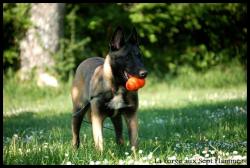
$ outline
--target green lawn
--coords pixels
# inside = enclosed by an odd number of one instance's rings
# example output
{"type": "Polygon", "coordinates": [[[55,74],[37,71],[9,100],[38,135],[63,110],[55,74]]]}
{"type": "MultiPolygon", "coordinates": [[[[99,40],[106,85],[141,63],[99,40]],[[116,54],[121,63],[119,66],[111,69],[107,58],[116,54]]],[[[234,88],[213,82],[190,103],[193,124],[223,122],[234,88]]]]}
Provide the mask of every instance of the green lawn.
{"type": "MultiPolygon", "coordinates": [[[[3,137],[3,163],[6,164],[188,164],[188,162],[195,164],[246,164],[247,146],[247,91],[246,84],[242,84],[235,86],[215,88],[184,89],[180,87],[172,87],[163,82],[156,84],[149,83],[139,91],[139,96],[140,102],[138,114],[139,122],[139,135],[140,139],[139,150],[133,151],[129,146],[126,127],[124,127],[124,135],[127,143],[123,146],[119,146],[115,145],[114,132],[104,128],[104,152],[102,155],[95,151],[91,131],[91,127],[86,123],[82,123],[81,134],[81,145],[78,151],[72,150],[71,143],[71,111],[70,84],[65,84],[62,88],[56,89],[41,89],[34,87],[34,84],[18,83],[9,80],[4,82],[3,96],[4,100],[3,137]]],[[[110,120],[106,118],[105,123],[106,127],[112,128],[110,120]]]]}

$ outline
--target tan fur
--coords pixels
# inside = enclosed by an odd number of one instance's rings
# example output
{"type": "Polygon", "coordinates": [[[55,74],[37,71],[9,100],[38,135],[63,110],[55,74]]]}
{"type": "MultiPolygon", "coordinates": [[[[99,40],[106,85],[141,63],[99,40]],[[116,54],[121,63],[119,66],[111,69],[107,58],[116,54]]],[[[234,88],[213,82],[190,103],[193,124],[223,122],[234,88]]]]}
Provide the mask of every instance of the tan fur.
{"type": "Polygon", "coordinates": [[[73,86],[72,89],[72,94],[71,92],[72,98],[74,101],[78,98],[79,93],[79,89],[75,86],[73,86]]]}
{"type": "Polygon", "coordinates": [[[97,76],[101,76],[103,71],[102,72],[103,68],[102,69],[103,65],[99,66],[95,69],[95,70],[93,75],[91,79],[92,82],[91,85],[98,87],[93,89],[98,89],[96,88],[101,87],[98,83],[98,78],[94,77],[97,76]]]}
{"type": "Polygon", "coordinates": [[[84,83],[82,80],[74,80],[73,83],[71,90],[71,95],[74,109],[75,108],[78,106],[80,106],[81,108],[82,104],[82,99],[81,101],[82,97],[81,98],[82,94],[81,92],[83,91],[84,83]]]}
{"type": "Polygon", "coordinates": [[[96,101],[92,101],[91,106],[91,115],[92,127],[92,131],[95,144],[96,149],[100,150],[98,151],[103,151],[103,122],[105,118],[105,115],[101,115],[99,112],[98,107],[96,104],[97,103],[96,101]]]}
{"type": "Polygon", "coordinates": [[[111,56],[107,55],[104,62],[103,69],[103,75],[106,81],[109,81],[109,86],[112,87],[113,75],[112,70],[110,64],[110,57],[111,56]]]}

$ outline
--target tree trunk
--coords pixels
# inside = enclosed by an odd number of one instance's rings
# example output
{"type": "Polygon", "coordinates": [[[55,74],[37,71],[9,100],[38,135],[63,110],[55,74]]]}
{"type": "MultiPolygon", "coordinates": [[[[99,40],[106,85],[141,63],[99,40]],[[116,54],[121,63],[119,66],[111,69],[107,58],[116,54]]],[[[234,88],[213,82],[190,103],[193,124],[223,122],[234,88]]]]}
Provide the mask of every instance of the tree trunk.
{"type": "Polygon", "coordinates": [[[26,80],[30,79],[33,71],[34,75],[39,79],[41,74],[45,73],[46,69],[49,69],[53,67],[55,63],[52,57],[53,53],[54,53],[58,50],[60,37],[62,37],[63,33],[63,20],[65,4],[61,3],[33,3],[31,6],[31,20],[32,24],[31,28],[27,31],[26,36],[20,43],[21,57],[21,65],[20,74],[21,79],[26,80]]]}

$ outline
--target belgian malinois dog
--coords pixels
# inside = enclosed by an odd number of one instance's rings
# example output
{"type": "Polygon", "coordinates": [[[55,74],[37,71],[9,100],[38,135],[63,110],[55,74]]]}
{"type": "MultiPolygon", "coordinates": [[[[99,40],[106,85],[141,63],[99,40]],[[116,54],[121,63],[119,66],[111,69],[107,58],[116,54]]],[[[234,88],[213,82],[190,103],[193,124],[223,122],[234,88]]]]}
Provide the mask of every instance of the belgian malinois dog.
{"type": "Polygon", "coordinates": [[[73,106],[72,131],[73,137],[72,142],[74,147],[79,148],[80,139],[79,134],[81,123],[86,113],[87,117],[92,124],[93,135],[95,146],[99,151],[103,151],[103,131],[102,131],[104,119],[110,117],[115,129],[117,143],[122,144],[124,143],[122,131],[122,115],[125,118],[128,128],[130,143],[131,145],[137,147],[138,143],[138,124],[136,111],[138,107],[138,95],[137,91],[128,91],[125,86],[125,84],[129,77],[129,75],[138,77],[139,78],[144,78],[147,76],[147,72],[142,61],[142,54],[139,48],[137,32],[134,27],[127,40],[125,40],[124,33],[120,26],[116,28],[109,45],[110,47],[109,52],[105,59],[100,57],[94,57],[84,60],[77,68],[71,91],[73,106]]]}

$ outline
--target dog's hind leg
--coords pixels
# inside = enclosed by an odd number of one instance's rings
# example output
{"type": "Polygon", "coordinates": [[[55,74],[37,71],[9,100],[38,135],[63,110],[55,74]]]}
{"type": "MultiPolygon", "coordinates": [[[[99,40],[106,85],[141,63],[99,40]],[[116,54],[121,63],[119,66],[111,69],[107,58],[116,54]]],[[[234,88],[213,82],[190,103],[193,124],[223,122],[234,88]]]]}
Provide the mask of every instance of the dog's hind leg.
{"type": "Polygon", "coordinates": [[[95,101],[91,101],[91,116],[92,126],[92,130],[95,146],[97,150],[102,152],[103,150],[103,122],[105,118],[105,116],[100,112],[98,107],[98,103],[94,100],[95,101]]]}
{"type": "MultiPolygon", "coordinates": [[[[79,134],[82,121],[85,114],[85,112],[83,112],[79,113],[77,116],[73,116],[72,121],[72,133],[73,137],[72,142],[73,147],[77,149],[78,148],[79,148],[80,141],[79,134]]],[[[82,108],[74,108],[73,111],[76,112],[80,110],[82,108]]]]}
{"type": "Polygon", "coordinates": [[[122,117],[121,115],[117,115],[117,116],[111,118],[111,120],[113,124],[115,129],[116,139],[117,144],[122,144],[122,145],[124,144],[123,133],[122,135],[123,128],[122,121],[122,117]]]}
{"type": "Polygon", "coordinates": [[[86,112],[89,107],[89,105],[88,101],[84,100],[84,95],[83,97],[85,83],[84,83],[79,76],[79,74],[76,74],[76,78],[73,82],[73,84],[71,89],[71,93],[73,106],[73,110],[72,127],[72,143],[73,147],[78,148],[79,148],[80,141],[79,134],[82,121],[84,116],[86,112]]]}

